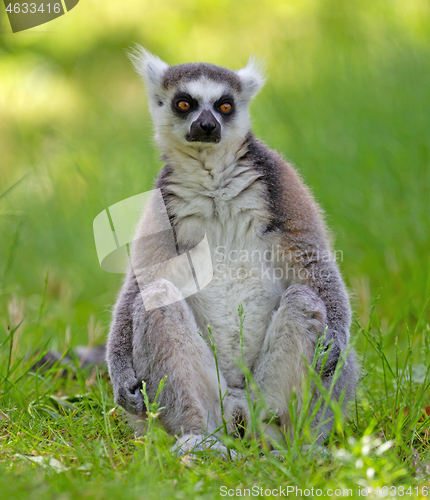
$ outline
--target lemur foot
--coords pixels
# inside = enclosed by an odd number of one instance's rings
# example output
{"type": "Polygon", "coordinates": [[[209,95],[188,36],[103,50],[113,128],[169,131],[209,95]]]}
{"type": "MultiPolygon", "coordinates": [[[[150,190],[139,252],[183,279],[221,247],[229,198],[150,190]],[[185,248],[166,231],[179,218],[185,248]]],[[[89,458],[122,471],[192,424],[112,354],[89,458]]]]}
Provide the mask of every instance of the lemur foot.
{"type": "MultiPolygon", "coordinates": [[[[193,458],[197,458],[196,452],[201,452],[209,450],[213,451],[224,459],[229,459],[229,453],[226,447],[214,436],[206,437],[200,434],[192,435],[194,434],[186,434],[178,438],[177,442],[172,446],[171,450],[173,454],[179,457],[180,456],[188,454],[193,458]]],[[[237,452],[230,450],[230,457],[234,459],[237,458],[237,452]]]]}

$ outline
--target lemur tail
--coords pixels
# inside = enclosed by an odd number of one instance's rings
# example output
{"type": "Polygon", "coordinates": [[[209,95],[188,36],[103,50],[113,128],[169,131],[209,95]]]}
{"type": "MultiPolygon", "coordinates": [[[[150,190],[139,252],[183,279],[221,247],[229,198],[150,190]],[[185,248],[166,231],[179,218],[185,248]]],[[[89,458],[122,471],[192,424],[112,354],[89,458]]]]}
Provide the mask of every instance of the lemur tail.
{"type": "Polygon", "coordinates": [[[73,366],[72,362],[73,358],[77,358],[81,369],[85,369],[90,366],[99,366],[103,368],[106,366],[106,344],[88,347],[84,346],[78,346],[65,355],[55,350],[51,350],[46,353],[37,361],[33,367],[33,371],[40,368],[47,369],[53,367],[55,363],[62,365],[66,365],[73,366]]]}

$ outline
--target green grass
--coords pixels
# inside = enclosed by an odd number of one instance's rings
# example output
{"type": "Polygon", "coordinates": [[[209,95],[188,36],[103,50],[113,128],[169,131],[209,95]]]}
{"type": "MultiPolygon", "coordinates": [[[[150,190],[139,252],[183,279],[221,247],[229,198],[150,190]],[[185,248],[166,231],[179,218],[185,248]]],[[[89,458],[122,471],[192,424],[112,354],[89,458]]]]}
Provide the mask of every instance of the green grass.
{"type": "Polygon", "coordinates": [[[295,486],[302,488],[352,488],[356,497],[358,486],[421,486],[428,484],[430,325],[430,130],[430,7],[425,1],[391,2],[384,0],[314,0],[306,3],[269,0],[242,2],[167,2],[161,3],[131,2],[127,11],[115,0],[104,6],[82,1],[71,13],[51,23],[53,33],[8,35],[5,17],[0,18],[0,339],[0,498],[219,498],[221,486],[236,488],[295,486]],[[64,377],[60,368],[37,374],[30,370],[35,352],[50,347],[66,352],[71,346],[102,341],[108,330],[110,314],[122,277],[104,272],[99,267],[92,232],[92,220],[105,207],[151,188],[161,163],[154,145],[144,92],[122,50],[137,40],[171,63],[203,59],[238,69],[252,52],[267,59],[269,82],[252,105],[254,132],[295,163],[326,213],[336,248],[342,252],[341,269],[350,290],[355,316],[352,333],[363,367],[363,377],[348,418],[337,426],[328,446],[332,456],[285,450],[283,461],[265,453],[255,438],[247,448],[236,442],[244,458],[231,462],[210,454],[190,464],[168,452],[174,440],[163,433],[155,421],[149,435],[137,440],[114,405],[108,377],[78,371],[78,377],[64,377]]]}

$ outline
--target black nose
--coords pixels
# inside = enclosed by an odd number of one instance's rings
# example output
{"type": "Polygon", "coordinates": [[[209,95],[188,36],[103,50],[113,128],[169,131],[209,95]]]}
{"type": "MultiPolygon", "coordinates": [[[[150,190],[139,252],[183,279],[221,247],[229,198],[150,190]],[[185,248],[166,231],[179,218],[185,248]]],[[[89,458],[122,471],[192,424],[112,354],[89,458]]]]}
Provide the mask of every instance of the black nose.
{"type": "Polygon", "coordinates": [[[202,111],[198,118],[191,124],[189,134],[186,135],[186,140],[190,142],[197,142],[216,143],[221,140],[221,126],[211,111],[206,109],[202,111]]]}
{"type": "Polygon", "coordinates": [[[200,123],[200,127],[204,132],[209,133],[213,132],[214,131],[216,127],[216,123],[215,123],[211,121],[204,121],[200,123]]]}

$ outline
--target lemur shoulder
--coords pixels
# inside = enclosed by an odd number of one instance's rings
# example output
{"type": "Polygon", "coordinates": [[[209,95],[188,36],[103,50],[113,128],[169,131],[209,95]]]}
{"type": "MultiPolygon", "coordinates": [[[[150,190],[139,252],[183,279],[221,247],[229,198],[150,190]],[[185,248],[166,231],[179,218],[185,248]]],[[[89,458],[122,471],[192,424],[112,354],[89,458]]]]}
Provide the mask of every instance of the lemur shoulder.
{"type": "MultiPolygon", "coordinates": [[[[172,67],[139,47],[131,56],[137,70],[146,83],[156,141],[165,162],[154,187],[161,193],[172,231],[160,231],[157,237],[147,238],[149,228],[163,227],[156,198],[147,206],[137,229],[130,267],[116,305],[107,347],[107,362],[116,400],[138,423],[145,419],[145,407],[140,389],[143,380],[150,399],[154,397],[161,379],[167,375],[167,382],[159,397],[161,421],[168,432],[195,443],[218,428],[222,421],[214,355],[207,343],[209,325],[217,351],[226,417],[232,430],[238,417],[246,421],[248,413],[245,396],[245,377],[238,363],[241,353],[238,306],[241,301],[244,309],[243,344],[244,359],[270,410],[276,414],[280,427],[286,429],[291,425],[288,408],[289,396],[294,389],[300,391],[301,379],[307,373],[304,358],[312,363],[317,337],[324,334],[329,356],[320,372],[323,385],[329,388],[340,356],[347,354],[333,390],[333,398],[338,399],[345,392],[345,405],[355,392],[357,367],[353,350],[348,347],[351,312],[347,292],[332,253],[325,223],[316,202],[293,167],[251,133],[249,104],[264,83],[264,76],[253,61],[237,72],[207,63],[191,63],[172,67]],[[213,276],[209,283],[197,292],[167,305],[153,308],[146,306],[164,296],[182,296],[171,281],[148,271],[153,263],[168,262],[197,246],[204,236],[207,240],[212,262],[213,276]]],[[[322,429],[327,435],[331,425],[330,420],[322,429]]],[[[314,420],[316,426],[322,414],[322,409],[314,420]]],[[[136,430],[143,430],[141,422],[136,424],[136,430]]]]}

